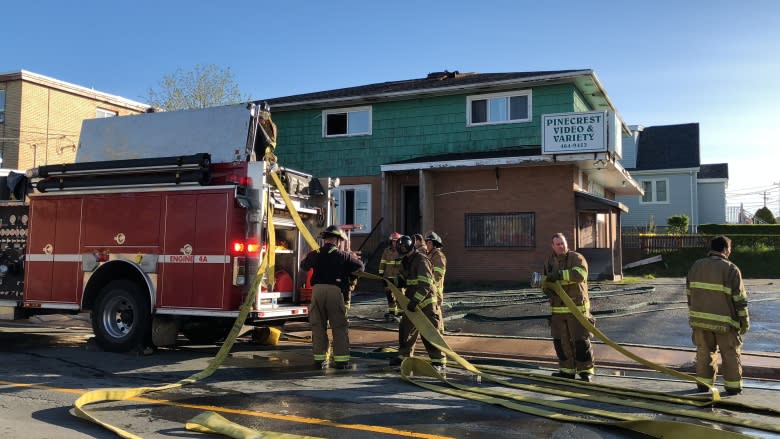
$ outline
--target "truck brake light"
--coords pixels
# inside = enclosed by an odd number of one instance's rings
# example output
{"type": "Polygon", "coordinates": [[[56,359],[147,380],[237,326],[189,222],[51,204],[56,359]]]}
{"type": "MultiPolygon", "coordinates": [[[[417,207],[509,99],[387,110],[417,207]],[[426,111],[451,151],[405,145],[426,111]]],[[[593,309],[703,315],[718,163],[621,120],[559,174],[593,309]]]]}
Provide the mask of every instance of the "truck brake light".
{"type": "Polygon", "coordinates": [[[233,241],[230,247],[231,252],[234,256],[238,256],[246,254],[252,256],[257,255],[260,249],[260,245],[257,240],[253,240],[243,241],[237,240],[233,241]]]}
{"type": "Polygon", "coordinates": [[[231,252],[235,255],[241,255],[245,253],[246,247],[244,242],[242,241],[233,241],[231,245],[231,252]]]}
{"type": "Polygon", "coordinates": [[[247,176],[240,177],[236,175],[231,175],[227,177],[227,181],[230,183],[235,184],[239,186],[250,187],[252,186],[253,182],[252,178],[247,176]]]}

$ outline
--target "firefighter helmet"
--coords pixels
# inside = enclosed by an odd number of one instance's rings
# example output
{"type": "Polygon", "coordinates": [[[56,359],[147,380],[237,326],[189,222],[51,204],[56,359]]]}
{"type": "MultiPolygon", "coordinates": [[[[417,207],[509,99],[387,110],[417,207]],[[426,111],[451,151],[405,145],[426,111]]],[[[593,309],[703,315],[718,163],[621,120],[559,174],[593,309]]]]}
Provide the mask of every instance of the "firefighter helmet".
{"type": "Polygon", "coordinates": [[[430,232],[426,237],[425,240],[428,241],[432,241],[433,245],[438,248],[443,246],[443,243],[439,235],[434,232],[430,232]]]}
{"type": "Polygon", "coordinates": [[[400,254],[405,255],[411,252],[414,248],[414,241],[409,235],[404,235],[399,238],[397,245],[397,248],[400,254]]]}
{"type": "Polygon", "coordinates": [[[330,225],[321,233],[321,237],[324,238],[334,237],[343,240],[347,240],[347,236],[338,226],[334,225],[330,225]]]}
{"type": "Polygon", "coordinates": [[[393,241],[398,240],[401,236],[401,234],[397,231],[390,234],[389,240],[393,241]]]}

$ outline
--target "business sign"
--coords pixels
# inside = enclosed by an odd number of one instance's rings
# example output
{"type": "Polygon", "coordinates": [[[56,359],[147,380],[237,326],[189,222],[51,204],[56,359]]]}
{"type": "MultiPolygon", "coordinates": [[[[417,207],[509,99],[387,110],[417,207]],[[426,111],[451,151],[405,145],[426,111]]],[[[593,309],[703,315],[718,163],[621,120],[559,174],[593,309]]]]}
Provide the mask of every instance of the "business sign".
{"type": "Polygon", "coordinates": [[[590,152],[605,152],[610,150],[614,151],[614,144],[610,149],[609,140],[610,124],[610,117],[615,115],[606,111],[597,111],[593,112],[579,112],[548,114],[542,115],[542,154],[556,154],[590,152]]]}

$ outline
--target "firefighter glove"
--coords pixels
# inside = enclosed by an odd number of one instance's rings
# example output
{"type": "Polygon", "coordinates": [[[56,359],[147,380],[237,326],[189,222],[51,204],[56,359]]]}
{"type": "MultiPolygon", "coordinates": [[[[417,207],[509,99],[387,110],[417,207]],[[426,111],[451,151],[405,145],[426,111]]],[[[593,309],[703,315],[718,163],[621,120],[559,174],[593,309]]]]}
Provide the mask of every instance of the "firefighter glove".
{"type": "Polygon", "coordinates": [[[746,334],[748,331],[750,326],[749,321],[748,319],[744,318],[745,319],[740,319],[740,325],[739,334],[742,335],[746,334]]]}
{"type": "Polygon", "coordinates": [[[407,310],[411,312],[415,312],[417,310],[417,306],[419,303],[419,302],[414,300],[410,300],[407,306],[407,310]]]}
{"type": "Polygon", "coordinates": [[[562,275],[560,270],[556,271],[553,271],[546,274],[546,281],[551,282],[553,282],[558,281],[562,279],[562,275]]]}

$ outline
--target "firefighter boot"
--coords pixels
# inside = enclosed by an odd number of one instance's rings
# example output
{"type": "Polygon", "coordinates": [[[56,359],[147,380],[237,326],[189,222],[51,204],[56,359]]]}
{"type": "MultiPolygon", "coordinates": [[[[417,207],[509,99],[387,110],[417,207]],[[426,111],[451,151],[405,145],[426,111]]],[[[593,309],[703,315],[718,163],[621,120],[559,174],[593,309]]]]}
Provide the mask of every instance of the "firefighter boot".
{"type": "Polygon", "coordinates": [[[582,381],[588,382],[592,382],[592,374],[586,372],[583,372],[579,373],[579,379],[582,381]]]}
{"type": "Polygon", "coordinates": [[[349,361],[335,361],[334,363],[334,367],[335,369],[344,370],[350,369],[351,366],[349,361]]]}
{"type": "Polygon", "coordinates": [[[550,376],[561,378],[571,379],[575,379],[575,375],[573,374],[568,373],[560,371],[550,374],[552,375],[550,376]]]}

